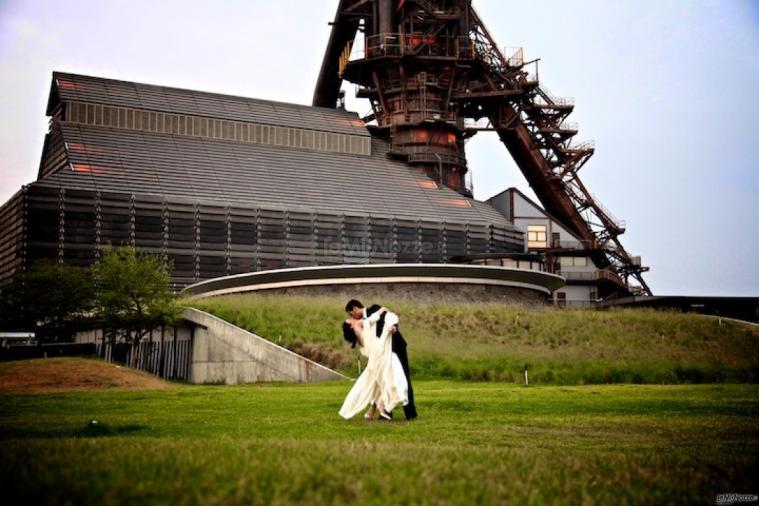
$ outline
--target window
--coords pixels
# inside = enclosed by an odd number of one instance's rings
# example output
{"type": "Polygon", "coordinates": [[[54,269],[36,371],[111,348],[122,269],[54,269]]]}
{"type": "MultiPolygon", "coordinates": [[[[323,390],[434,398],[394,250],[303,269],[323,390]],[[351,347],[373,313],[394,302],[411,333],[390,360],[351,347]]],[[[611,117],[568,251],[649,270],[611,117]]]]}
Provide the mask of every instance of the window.
{"type": "Polygon", "coordinates": [[[546,248],[547,246],[546,225],[528,225],[527,229],[528,237],[528,248],[546,248]]]}
{"type": "Polygon", "coordinates": [[[283,146],[287,145],[287,129],[283,127],[275,127],[275,139],[274,143],[277,145],[283,146]]]}
{"type": "Polygon", "coordinates": [[[100,104],[89,104],[71,101],[67,103],[66,121],[133,130],[139,130],[170,134],[229,140],[248,143],[269,144],[290,147],[365,155],[371,155],[371,137],[314,130],[242,122],[188,115],[182,115],[137,109],[112,107],[100,104]]]}
{"type": "Polygon", "coordinates": [[[583,267],[587,266],[588,262],[587,257],[560,257],[560,265],[564,267],[583,267]]]}

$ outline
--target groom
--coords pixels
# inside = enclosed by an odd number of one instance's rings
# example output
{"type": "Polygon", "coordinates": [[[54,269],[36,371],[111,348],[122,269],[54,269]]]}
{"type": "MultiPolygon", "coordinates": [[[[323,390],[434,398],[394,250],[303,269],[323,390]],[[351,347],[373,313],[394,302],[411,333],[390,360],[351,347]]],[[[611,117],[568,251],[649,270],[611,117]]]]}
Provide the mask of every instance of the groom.
{"type": "MultiPolygon", "coordinates": [[[[392,341],[392,352],[397,355],[405,375],[408,385],[408,404],[403,407],[404,413],[407,420],[412,420],[416,418],[417,414],[414,403],[413,389],[411,384],[406,342],[396,325],[391,329],[392,341]]],[[[362,319],[370,316],[381,309],[381,306],[376,304],[371,306],[367,309],[358,300],[352,299],[347,304],[345,310],[353,319],[362,319]]],[[[382,314],[376,326],[376,331],[377,337],[381,337],[385,322],[385,314],[382,314]]]]}

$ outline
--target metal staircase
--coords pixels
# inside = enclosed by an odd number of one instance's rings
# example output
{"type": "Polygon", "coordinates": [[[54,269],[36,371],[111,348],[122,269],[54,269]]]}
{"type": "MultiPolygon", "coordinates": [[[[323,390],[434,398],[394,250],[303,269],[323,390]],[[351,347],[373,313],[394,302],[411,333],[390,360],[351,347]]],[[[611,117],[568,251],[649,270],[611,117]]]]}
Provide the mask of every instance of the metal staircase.
{"type": "Polygon", "coordinates": [[[392,146],[391,152],[421,166],[431,175],[446,173],[438,178],[442,183],[465,195],[469,195],[463,182],[468,174],[462,141],[479,131],[488,130],[497,133],[546,210],[588,245],[592,259],[599,269],[614,271],[623,278],[630,293],[652,294],[641,274],[649,270],[623,248],[618,237],[625,232],[625,224],[615,218],[585,186],[578,174],[595,152],[593,142],[576,142],[577,124],[566,120],[575,107],[572,99],[554,97],[538,79],[538,61],[525,62],[522,49],[511,49],[504,56],[468,0],[340,0],[314,97],[314,105],[334,107],[343,78],[361,85],[359,96],[370,99],[374,111],[365,120],[376,120],[375,134],[385,137],[392,146]],[[351,45],[358,31],[365,34],[365,58],[348,61],[351,45]],[[441,139],[440,135],[450,136],[448,147],[432,143],[431,139],[441,139]],[[487,121],[487,126],[469,126],[464,120],[474,120],[474,125],[487,121]],[[431,141],[424,143],[413,140],[422,134],[431,141]]]}
{"type": "Polygon", "coordinates": [[[649,269],[643,266],[624,249],[618,237],[626,231],[624,222],[617,220],[583,184],[578,173],[595,152],[593,142],[574,143],[573,138],[578,132],[577,124],[565,122],[575,107],[572,99],[557,99],[540,85],[525,86],[538,80],[524,75],[525,64],[513,65],[514,60],[505,58],[474,11],[472,11],[477,52],[491,76],[493,89],[521,89],[525,91],[515,100],[512,96],[503,97],[501,105],[490,114],[490,122],[513,157],[546,210],[586,241],[594,245],[592,257],[599,268],[612,268],[629,283],[629,278],[633,278],[640,286],[630,286],[632,291],[650,295],[651,291],[641,274],[649,269]]]}

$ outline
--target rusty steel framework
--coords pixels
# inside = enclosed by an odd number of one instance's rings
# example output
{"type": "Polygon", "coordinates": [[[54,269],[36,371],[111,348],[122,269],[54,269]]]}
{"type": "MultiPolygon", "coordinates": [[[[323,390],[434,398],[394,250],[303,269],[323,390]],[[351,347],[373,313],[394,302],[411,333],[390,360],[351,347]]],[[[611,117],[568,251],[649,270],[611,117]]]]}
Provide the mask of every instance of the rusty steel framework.
{"type": "Polygon", "coordinates": [[[363,119],[375,135],[385,138],[391,145],[390,155],[406,160],[443,184],[465,195],[471,196],[471,190],[466,183],[467,164],[464,151],[464,140],[480,131],[496,131],[546,210],[590,246],[590,254],[598,268],[614,270],[623,278],[630,292],[650,295],[651,291],[641,275],[648,269],[626,251],[618,238],[625,230],[624,223],[614,218],[580,180],[578,173],[594,153],[593,142],[573,143],[578,125],[565,121],[575,107],[572,99],[554,97],[538,79],[538,61],[525,62],[521,48],[503,54],[468,0],[340,0],[313,99],[314,106],[336,107],[341,97],[340,87],[344,79],[358,86],[357,96],[370,100],[373,112],[363,119]]]}

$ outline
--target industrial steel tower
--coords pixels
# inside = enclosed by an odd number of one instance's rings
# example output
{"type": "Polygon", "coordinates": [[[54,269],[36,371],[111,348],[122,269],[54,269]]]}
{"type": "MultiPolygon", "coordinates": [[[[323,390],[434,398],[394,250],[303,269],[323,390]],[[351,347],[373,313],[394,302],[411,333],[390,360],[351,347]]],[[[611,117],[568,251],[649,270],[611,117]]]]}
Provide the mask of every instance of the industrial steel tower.
{"type": "Polygon", "coordinates": [[[359,85],[357,96],[369,99],[373,112],[364,119],[375,135],[385,138],[391,145],[390,153],[425,171],[430,177],[462,194],[472,196],[466,182],[467,165],[464,150],[464,140],[479,131],[496,131],[546,210],[582,239],[588,253],[599,268],[612,269],[624,278],[631,293],[652,294],[641,274],[649,269],[624,249],[619,240],[625,229],[624,224],[613,217],[580,181],[578,173],[595,151],[592,142],[574,143],[578,125],[565,121],[574,108],[573,100],[553,97],[538,80],[537,61],[525,62],[521,49],[504,53],[497,46],[468,0],[340,0],[313,100],[314,106],[337,107],[342,81],[346,80],[359,85]]]}

